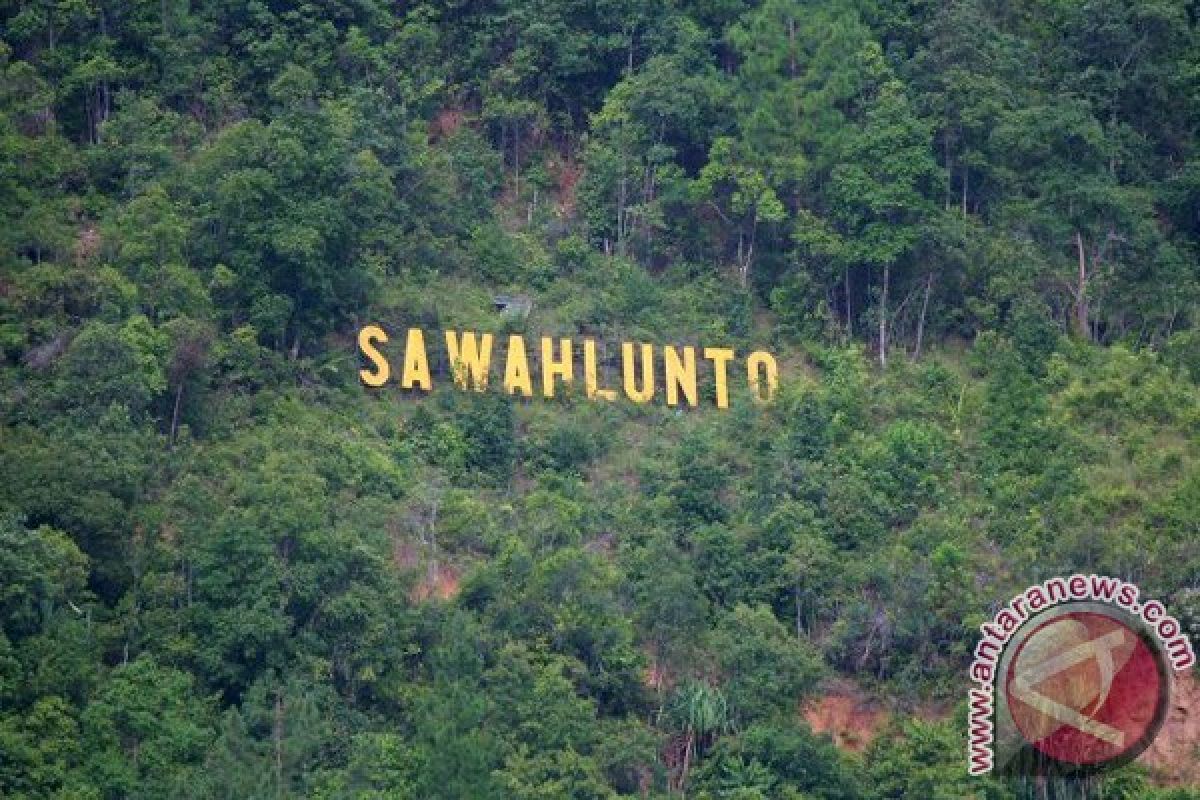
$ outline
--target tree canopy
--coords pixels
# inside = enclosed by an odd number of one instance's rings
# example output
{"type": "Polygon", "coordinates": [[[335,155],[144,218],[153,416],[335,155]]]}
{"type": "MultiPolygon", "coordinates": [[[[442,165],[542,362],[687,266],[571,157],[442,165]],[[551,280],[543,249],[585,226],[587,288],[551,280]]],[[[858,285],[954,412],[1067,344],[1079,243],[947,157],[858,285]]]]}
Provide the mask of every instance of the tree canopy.
{"type": "Polygon", "coordinates": [[[202,798],[740,798],[850,800],[1078,797],[1199,798],[1195,764],[1142,763],[1066,786],[966,779],[963,697],[976,629],[997,603],[1045,576],[1093,571],[1134,581],[1200,632],[1200,11],[1185,0],[824,0],[273,2],[25,0],[0,4],[0,796],[16,800],[202,798]],[[620,340],[778,352],[782,387],[767,407],[736,387],[728,411],[668,409],[661,385],[649,404],[584,402],[577,382],[547,403],[452,389],[452,364],[435,362],[431,394],[359,386],[355,333],[366,324],[595,339],[604,385],[620,385],[620,340]],[[881,712],[859,730],[836,729],[817,712],[848,695],[881,712]],[[499,310],[498,295],[520,296],[529,314],[499,310]]]}

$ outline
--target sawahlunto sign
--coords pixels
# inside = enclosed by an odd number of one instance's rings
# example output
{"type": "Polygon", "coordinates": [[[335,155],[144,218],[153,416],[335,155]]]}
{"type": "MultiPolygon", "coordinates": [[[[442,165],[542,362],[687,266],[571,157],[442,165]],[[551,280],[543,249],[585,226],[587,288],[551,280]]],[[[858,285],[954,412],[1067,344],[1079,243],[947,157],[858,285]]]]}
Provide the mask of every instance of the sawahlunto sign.
{"type": "MultiPolygon", "coordinates": [[[[587,338],[578,343],[570,338],[541,337],[533,360],[523,334],[509,334],[502,354],[497,351],[495,334],[447,330],[440,336],[446,363],[450,364],[454,386],[463,390],[486,391],[497,366],[502,363],[502,388],[511,395],[554,397],[558,389],[571,387],[580,374],[575,365],[581,360],[584,393],[588,399],[614,401],[620,392],[633,403],[649,403],[661,389],[667,407],[696,407],[700,404],[701,368],[712,376],[712,401],[716,408],[728,409],[731,371],[742,369],[755,402],[769,403],[779,387],[779,370],[776,358],[766,351],[754,351],[739,360],[734,349],[725,347],[657,346],[647,343],[620,343],[620,389],[602,385],[597,341],[587,338]]],[[[399,387],[430,392],[434,387],[426,332],[419,328],[407,328],[402,355],[394,361],[399,365],[399,387]]],[[[381,388],[393,379],[393,361],[383,352],[391,337],[378,325],[367,325],[358,332],[358,348],[368,366],[360,370],[360,379],[366,387],[381,388]]]]}

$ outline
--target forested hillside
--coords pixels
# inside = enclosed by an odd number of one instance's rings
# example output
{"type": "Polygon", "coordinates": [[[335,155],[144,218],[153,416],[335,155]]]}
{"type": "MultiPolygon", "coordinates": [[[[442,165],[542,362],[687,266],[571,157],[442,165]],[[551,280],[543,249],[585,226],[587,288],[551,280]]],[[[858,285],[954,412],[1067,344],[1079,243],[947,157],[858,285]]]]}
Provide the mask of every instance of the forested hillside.
{"type": "Polygon", "coordinates": [[[1195,769],[1137,765],[1066,788],[966,778],[966,666],[981,622],[1029,583],[1082,570],[1132,579],[1200,634],[1200,8],[1194,0],[496,0],[492,2],[0,0],[0,798],[94,800],[190,798],[881,800],[1200,798],[1195,769]],[[569,391],[551,400],[456,390],[443,369],[431,394],[361,386],[355,334],[364,324],[718,346],[777,353],[783,382],[774,404],[759,407],[736,381],[729,410],[596,402],[569,391]],[[885,711],[869,738],[848,747],[812,730],[802,711],[848,685],[885,711]],[[529,297],[529,315],[498,312],[496,295],[529,297]]]}

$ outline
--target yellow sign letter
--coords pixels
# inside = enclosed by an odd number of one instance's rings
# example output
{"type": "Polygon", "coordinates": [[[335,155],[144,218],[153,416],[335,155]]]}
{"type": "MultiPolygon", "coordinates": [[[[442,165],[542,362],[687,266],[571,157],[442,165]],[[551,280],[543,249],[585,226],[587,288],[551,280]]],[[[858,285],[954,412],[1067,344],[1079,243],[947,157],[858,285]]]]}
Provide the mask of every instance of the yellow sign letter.
{"type": "Polygon", "coordinates": [[[505,390],[510,394],[515,394],[518,389],[526,397],[532,396],[532,384],[524,340],[519,334],[510,335],[506,358],[504,385],[505,390]]]}
{"type": "Polygon", "coordinates": [[[655,390],[653,367],[653,347],[649,344],[641,344],[642,372],[642,385],[640,389],[636,386],[634,370],[634,355],[632,343],[626,342],[622,344],[622,366],[624,390],[628,398],[635,403],[644,404],[653,398],[655,390]]]}
{"type": "Polygon", "coordinates": [[[567,338],[559,339],[560,356],[558,360],[554,360],[553,345],[553,339],[546,337],[541,337],[541,362],[543,386],[543,393],[546,398],[554,397],[556,376],[562,378],[564,384],[569,384],[573,381],[572,350],[571,340],[567,338]]]}
{"type": "Polygon", "coordinates": [[[474,390],[480,392],[486,390],[489,376],[490,362],[493,340],[493,334],[483,333],[477,345],[475,333],[469,331],[463,332],[460,346],[458,336],[454,331],[446,330],[445,335],[448,354],[456,385],[461,389],[467,389],[467,378],[469,373],[474,390]]]}
{"type": "Polygon", "coordinates": [[[374,342],[384,343],[388,342],[388,335],[378,326],[370,325],[362,328],[358,336],[358,344],[361,351],[372,363],[375,368],[373,372],[361,368],[359,373],[361,381],[368,387],[379,387],[386,383],[390,376],[390,367],[386,359],[374,346],[374,342]]]}
{"type": "Polygon", "coordinates": [[[428,392],[432,389],[432,383],[422,329],[416,328],[410,328],[407,333],[404,362],[401,383],[402,387],[408,389],[416,385],[428,392]]]}
{"type": "Polygon", "coordinates": [[[598,374],[595,342],[588,338],[584,343],[584,365],[585,387],[586,394],[589,399],[597,398],[610,401],[614,400],[617,394],[613,389],[600,388],[598,384],[598,374]]]}
{"type": "Polygon", "coordinates": [[[756,402],[764,404],[772,401],[778,388],[778,368],[776,360],[771,354],[764,351],[756,351],[747,356],[747,375],[753,398],[756,402]],[[766,397],[763,396],[760,378],[760,371],[765,372],[766,382],[766,397]]]}
{"type": "Polygon", "coordinates": [[[697,407],[697,377],[695,348],[689,346],[683,348],[683,358],[682,363],[675,347],[663,346],[666,393],[666,402],[668,406],[678,406],[680,389],[691,407],[697,407]]]}
{"type": "Polygon", "coordinates": [[[734,358],[734,350],[726,348],[705,348],[703,354],[705,358],[713,362],[714,378],[717,408],[724,409],[728,408],[727,363],[734,358]]]}

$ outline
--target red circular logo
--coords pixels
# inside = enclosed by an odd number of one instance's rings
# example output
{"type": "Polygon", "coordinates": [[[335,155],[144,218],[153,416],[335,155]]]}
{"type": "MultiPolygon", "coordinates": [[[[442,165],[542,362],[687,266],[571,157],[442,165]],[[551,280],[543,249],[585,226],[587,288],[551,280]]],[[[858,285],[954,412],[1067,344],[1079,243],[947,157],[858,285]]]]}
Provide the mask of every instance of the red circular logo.
{"type": "Polygon", "coordinates": [[[1157,733],[1166,707],[1168,688],[1161,659],[1144,637],[1118,617],[1094,611],[1076,611],[1059,615],[1037,626],[1021,643],[1010,662],[1004,684],[1011,718],[1024,738],[1041,753],[1067,765],[1094,766],[1118,759],[1131,759],[1141,752],[1157,733]]]}

